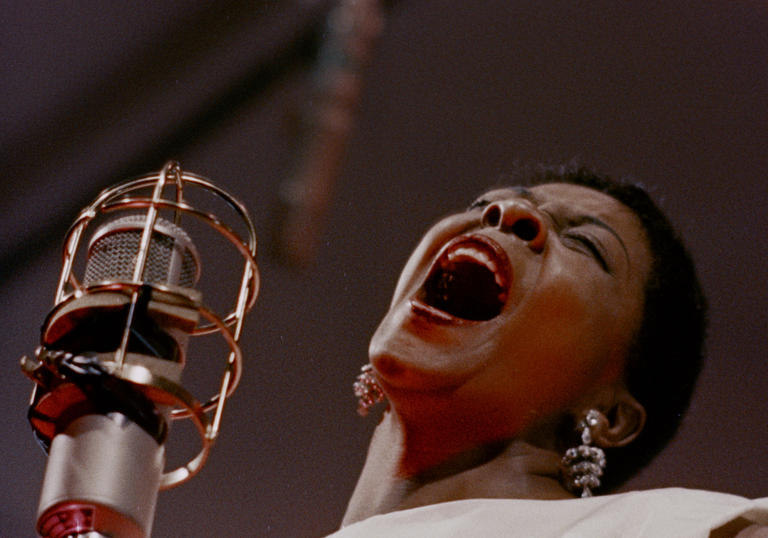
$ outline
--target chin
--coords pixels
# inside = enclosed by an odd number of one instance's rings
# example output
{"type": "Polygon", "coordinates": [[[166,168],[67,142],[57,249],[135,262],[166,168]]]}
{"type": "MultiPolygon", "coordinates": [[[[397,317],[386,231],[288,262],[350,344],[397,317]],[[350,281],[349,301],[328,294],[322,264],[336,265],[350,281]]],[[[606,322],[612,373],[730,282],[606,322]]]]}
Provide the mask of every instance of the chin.
{"type": "Polygon", "coordinates": [[[414,311],[406,300],[402,305],[393,308],[384,319],[373,336],[369,348],[369,357],[386,393],[396,389],[411,391],[439,391],[452,390],[464,383],[487,363],[487,357],[477,352],[479,343],[487,339],[483,330],[457,331],[457,326],[437,322],[414,311]]]}

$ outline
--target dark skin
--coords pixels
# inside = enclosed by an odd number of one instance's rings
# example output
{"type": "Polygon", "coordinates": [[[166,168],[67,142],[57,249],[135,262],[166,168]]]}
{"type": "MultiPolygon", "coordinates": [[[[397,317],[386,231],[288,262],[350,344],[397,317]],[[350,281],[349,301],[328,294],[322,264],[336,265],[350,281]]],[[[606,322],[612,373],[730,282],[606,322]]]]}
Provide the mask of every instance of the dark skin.
{"type": "MultiPolygon", "coordinates": [[[[606,448],[631,444],[644,425],[645,411],[624,386],[624,363],[633,338],[642,321],[644,290],[651,262],[646,237],[637,216],[615,199],[582,186],[550,184],[528,189],[516,188],[491,191],[476,201],[468,211],[444,218],[426,234],[403,270],[389,310],[372,339],[369,352],[377,378],[391,404],[372,437],[366,462],[342,523],[348,525],[377,514],[460,499],[479,498],[565,499],[574,497],[560,482],[560,461],[563,445],[561,424],[578,422],[590,408],[600,412],[598,425],[593,429],[594,444],[606,448]],[[455,241],[477,236],[481,244],[503,250],[511,282],[503,310],[490,320],[461,321],[420,301],[424,283],[437,258],[455,241]]],[[[768,528],[739,518],[711,532],[713,538],[768,538],[768,528]]]]}
{"type": "Polygon", "coordinates": [[[645,412],[626,389],[623,380],[624,360],[641,321],[645,282],[650,268],[650,253],[639,219],[627,208],[607,195],[576,185],[550,184],[528,190],[506,189],[488,192],[470,210],[443,219],[427,233],[402,272],[390,309],[371,341],[370,359],[391,406],[371,441],[367,462],[345,515],[344,524],[389,511],[471,497],[558,499],[573,497],[558,481],[561,442],[559,427],[567,419],[578,420],[592,407],[603,413],[594,438],[601,447],[629,444],[643,427],[645,412]],[[501,250],[511,276],[504,309],[494,319],[468,322],[451,318],[415,300],[432,266],[448,243],[468,237],[501,250]]]}

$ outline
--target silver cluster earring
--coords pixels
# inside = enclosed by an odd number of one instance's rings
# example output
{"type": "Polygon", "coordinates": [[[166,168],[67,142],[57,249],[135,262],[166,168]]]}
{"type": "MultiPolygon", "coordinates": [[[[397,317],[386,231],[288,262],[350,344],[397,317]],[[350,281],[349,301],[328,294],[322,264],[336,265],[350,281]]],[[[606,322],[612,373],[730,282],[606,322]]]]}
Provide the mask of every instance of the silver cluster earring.
{"type": "Polygon", "coordinates": [[[598,425],[600,413],[592,408],[580,422],[577,429],[581,432],[582,445],[568,449],[562,459],[563,472],[567,487],[573,491],[577,492],[581,489],[581,497],[591,497],[593,489],[599,487],[601,483],[600,479],[606,466],[606,459],[604,451],[600,447],[591,446],[592,440],[592,428],[598,425]]]}
{"type": "Polygon", "coordinates": [[[372,406],[384,400],[384,394],[382,389],[375,379],[372,366],[370,363],[363,366],[360,373],[353,384],[353,390],[355,395],[358,399],[358,406],[357,411],[359,415],[366,416],[372,406]]]}

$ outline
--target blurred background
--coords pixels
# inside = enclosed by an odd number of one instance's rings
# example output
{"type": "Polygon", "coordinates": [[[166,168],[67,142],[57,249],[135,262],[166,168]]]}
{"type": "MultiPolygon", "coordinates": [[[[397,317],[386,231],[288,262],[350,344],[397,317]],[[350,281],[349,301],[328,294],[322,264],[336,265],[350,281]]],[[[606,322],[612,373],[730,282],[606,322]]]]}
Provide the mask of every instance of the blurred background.
{"type": "Polygon", "coordinates": [[[708,361],[683,429],[669,448],[625,488],[680,486],[719,490],[753,497],[768,495],[766,350],[768,189],[768,4],[758,0],[700,3],[673,1],[656,2],[479,0],[474,2],[394,1],[380,3],[361,40],[336,49],[345,22],[327,25],[334,1],[216,2],[170,0],[161,2],[5,2],[0,13],[0,293],[3,354],[0,465],[0,536],[32,536],[45,460],[28,427],[26,410],[31,383],[20,374],[18,359],[36,348],[41,323],[53,304],[63,236],[79,210],[104,187],[159,168],[171,157],[235,194],[251,210],[261,242],[262,293],[247,323],[242,345],[246,357],[243,381],[225,411],[222,435],[199,477],[159,496],[154,537],[255,536],[320,536],[337,528],[364,459],[368,439],[377,418],[358,418],[350,385],[367,356],[367,342],[386,308],[399,271],[422,232],[436,218],[467,203],[515,164],[577,160],[613,175],[630,175],[645,184],[663,204],[692,249],[712,308],[708,361]],[[320,171],[314,185],[325,183],[310,228],[317,233],[316,251],[302,246],[303,265],[275,255],[270,245],[290,213],[281,212],[280,194],[301,169],[320,171]]]}

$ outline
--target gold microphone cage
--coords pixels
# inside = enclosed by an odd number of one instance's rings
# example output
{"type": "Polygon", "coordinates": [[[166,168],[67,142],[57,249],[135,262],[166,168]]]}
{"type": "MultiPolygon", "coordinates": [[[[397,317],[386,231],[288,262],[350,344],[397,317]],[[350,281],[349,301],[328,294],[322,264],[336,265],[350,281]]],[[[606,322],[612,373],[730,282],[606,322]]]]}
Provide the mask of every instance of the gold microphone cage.
{"type": "MultiPolygon", "coordinates": [[[[244,206],[232,196],[203,177],[183,171],[179,163],[171,160],[158,172],[148,174],[106,189],[87,207],[81,211],[65,237],[62,269],[55,297],[55,305],[43,325],[43,335],[49,329],[53,319],[75,301],[87,294],[116,293],[125,297],[131,309],[135,307],[141,290],[149,290],[164,301],[197,312],[195,325],[187,330],[189,337],[218,333],[229,349],[218,391],[204,401],[198,400],[178,382],[156,372],[144,365],[125,360],[131,319],[130,314],[125,326],[121,345],[103,365],[109,375],[121,379],[166,411],[165,415],[172,420],[191,419],[199,436],[201,448],[185,465],[162,473],[160,489],[167,489],[185,482],[200,471],[219,432],[225,403],[240,381],[242,369],[242,355],[239,345],[245,315],[253,306],[257,298],[260,281],[256,260],[257,240],[254,227],[244,206]],[[190,294],[176,286],[142,282],[159,211],[172,214],[177,226],[182,215],[199,220],[225,238],[242,257],[244,263],[239,289],[235,302],[226,314],[218,314],[204,304],[199,294],[190,294]],[[146,212],[131,281],[105,281],[86,285],[74,275],[76,257],[83,249],[81,245],[86,230],[95,219],[104,215],[137,210],[146,212]],[[201,189],[221,200],[230,208],[246,233],[238,232],[214,214],[194,208],[185,197],[195,189],[201,189]]],[[[50,371],[55,373],[60,354],[40,346],[34,358],[23,357],[22,368],[36,383],[32,396],[32,408],[39,402],[39,391],[50,387],[50,371]]],[[[30,415],[33,428],[40,438],[51,437],[50,433],[30,415]]]]}

